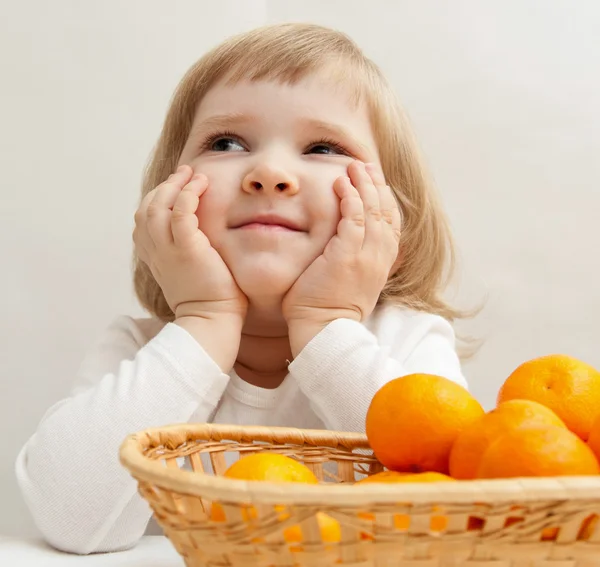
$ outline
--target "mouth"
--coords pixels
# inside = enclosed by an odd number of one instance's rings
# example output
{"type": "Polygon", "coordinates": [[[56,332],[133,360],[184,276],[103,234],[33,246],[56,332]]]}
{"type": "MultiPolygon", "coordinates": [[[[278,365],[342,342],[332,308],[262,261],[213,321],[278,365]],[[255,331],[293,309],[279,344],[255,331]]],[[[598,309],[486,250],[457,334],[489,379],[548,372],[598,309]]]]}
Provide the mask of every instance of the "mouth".
{"type": "Polygon", "coordinates": [[[283,232],[296,233],[302,231],[295,230],[281,225],[275,224],[253,223],[249,223],[237,228],[247,231],[260,231],[269,233],[270,232],[283,232]]]}
{"type": "Polygon", "coordinates": [[[240,223],[232,227],[235,228],[251,231],[276,232],[305,232],[297,222],[278,215],[258,215],[247,219],[240,223]]]}

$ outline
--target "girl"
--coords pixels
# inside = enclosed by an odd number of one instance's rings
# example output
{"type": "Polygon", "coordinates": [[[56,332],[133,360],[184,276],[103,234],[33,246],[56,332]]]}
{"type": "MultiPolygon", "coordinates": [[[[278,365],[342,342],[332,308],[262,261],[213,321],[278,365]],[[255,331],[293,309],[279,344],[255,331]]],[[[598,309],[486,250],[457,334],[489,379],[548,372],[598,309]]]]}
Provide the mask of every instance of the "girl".
{"type": "Polygon", "coordinates": [[[226,41],[194,64],[178,86],[144,180],[141,203],[135,217],[135,290],[150,319],[119,318],[84,360],[70,396],[52,407],[20,453],[16,466],[18,481],[39,529],[52,546],[80,554],[129,548],[144,534],[152,512],[118,459],[119,445],[128,434],[145,428],[179,422],[214,422],[362,431],[371,396],[388,380],[414,372],[438,373],[465,386],[450,321],[458,314],[441,299],[445,269],[451,267],[452,245],[447,222],[427,180],[408,125],[379,69],[343,34],[314,25],[291,24],[265,27],[226,41]]]}

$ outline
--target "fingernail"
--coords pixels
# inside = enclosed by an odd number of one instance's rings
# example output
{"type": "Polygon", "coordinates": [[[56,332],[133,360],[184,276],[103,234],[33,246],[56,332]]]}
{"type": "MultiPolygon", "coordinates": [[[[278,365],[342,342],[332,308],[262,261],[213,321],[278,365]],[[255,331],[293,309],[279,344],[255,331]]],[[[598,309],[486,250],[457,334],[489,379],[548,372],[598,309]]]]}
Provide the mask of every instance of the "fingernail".
{"type": "Polygon", "coordinates": [[[185,166],[184,165],[180,165],[177,169],[177,170],[175,171],[180,172],[184,169],[185,166]]]}

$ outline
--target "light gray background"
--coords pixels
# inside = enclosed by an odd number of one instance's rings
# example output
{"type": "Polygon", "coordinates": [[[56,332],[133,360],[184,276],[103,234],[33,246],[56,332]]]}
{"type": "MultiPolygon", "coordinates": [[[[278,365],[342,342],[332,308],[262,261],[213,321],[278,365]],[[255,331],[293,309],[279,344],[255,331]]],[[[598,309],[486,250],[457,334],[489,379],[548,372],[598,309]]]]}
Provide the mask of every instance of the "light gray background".
{"type": "Polygon", "coordinates": [[[460,329],[486,340],[477,356],[464,366],[474,393],[487,408],[492,406],[500,384],[522,360],[553,352],[567,352],[600,368],[600,235],[600,43],[597,38],[600,4],[594,0],[512,0],[292,1],[106,0],[102,2],[1,0],[0,39],[0,158],[2,165],[0,238],[2,317],[0,328],[0,426],[3,436],[0,464],[0,534],[36,533],[14,481],[13,465],[16,454],[48,407],[65,395],[85,350],[102,329],[119,313],[141,314],[130,285],[131,231],[142,169],[157,137],[172,91],[184,72],[206,50],[230,34],[269,22],[310,20],[347,31],[388,73],[411,117],[451,217],[461,254],[460,304],[469,306],[487,297],[485,311],[460,329]]]}

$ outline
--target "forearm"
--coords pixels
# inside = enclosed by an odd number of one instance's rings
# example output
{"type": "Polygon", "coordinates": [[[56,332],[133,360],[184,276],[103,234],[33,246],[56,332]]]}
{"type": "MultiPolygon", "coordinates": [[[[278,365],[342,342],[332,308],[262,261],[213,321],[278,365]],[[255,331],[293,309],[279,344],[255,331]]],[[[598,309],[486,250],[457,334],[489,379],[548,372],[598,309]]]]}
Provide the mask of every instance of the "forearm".
{"type": "MultiPolygon", "coordinates": [[[[381,327],[378,332],[387,341],[381,344],[377,336],[358,322],[344,319],[334,321],[312,336],[304,348],[295,358],[288,369],[309,401],[315,412],[330,430],[364,431],[364,421],[372,398],[379,388],[392,379],[415,372],[439,374],[466,386],[454,347],[454,338],[451,326],[440,318],[424,316],[423,323],[403,330],[402,324],[392,327],[381,327]]],[[[317,329],[309,327],[296,335],[296,341],[313,333],[317,329]]]]}
{"type": "MultiPolygon", "coordinates": [[[[357,341],[354,336],[344,332],[335,332],[349,324],[358,323],[339,319],[322,328],[312,325],[297,330],[293,335],[297,345],[306,340],[305,347],[290,365],[290,372],[298,381],[300,388],[309,399],[315,412],[325,424],[328,429],[351,431],[364,431],[364,421],[370,401],[377,390],[388,380],[403,373],[402,365],[396,361],[391,360],[379,349],[375,339],[365,330],[361,341],[357,341]]],[[[290,343],[293,336],[290,332],[290,343]]]]}
{"type": "Polygon", "coordinates": [[[98,551],[112,551],[133,545],[143,533],[152,512],[137,493],[137,483],[120,464],[118,458],[119,446],[127,435],[145,428],[189,421],[193,414],[195,419],[208,421],[226,386],[228,379],[186,332],[174,326],[168,326],[161,334],[140,350],[133,360],[123,360],[117,372],[105,375],[95,386],[57,404],[48,412],[21,452],[17,462],[17,479],[36,524],[49,543],[62,550],[83,554],[98,551]]]}
{"type": "Polygon", "coordinates": [[[211,317],[195,316],[189,315],[179,317],[173,322],[187,331],[202,347],[223,372],[228,373],[233,367],[239,351],[243,322],[243,318],[237,315],[221,314],[211,317]]]}
{"type": "Polygon", "coordinates": [[[295,358],[301,353],[308,343],[324,329],[329,323],[325,322],[315,323],[317,322],[307,322],[305,323],[293,323],[288,326],[288,330],[291,352],[292,350],[292,356],[295,358]]]}
{"type": "Polygon", "coordinates": [[[313,339],[330,324],[335,321],[343,319],[357,321],[357,316],[349,311],[340,312],[336,311],[329,311],[306,318],[291,320],[288,321],[288,330],[290,345],[293,357],[296,358],[313,339]]]}

